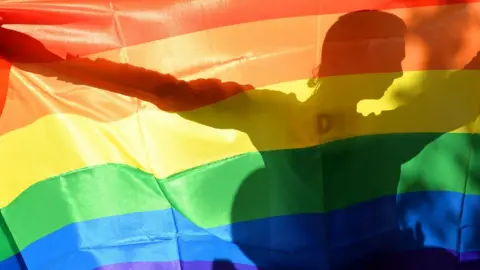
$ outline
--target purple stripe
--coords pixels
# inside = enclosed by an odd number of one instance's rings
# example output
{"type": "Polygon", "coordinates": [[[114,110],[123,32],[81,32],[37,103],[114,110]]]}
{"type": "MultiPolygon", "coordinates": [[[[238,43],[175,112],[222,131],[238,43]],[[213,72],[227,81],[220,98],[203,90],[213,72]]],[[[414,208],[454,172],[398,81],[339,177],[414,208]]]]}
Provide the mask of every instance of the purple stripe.
{"type": "Polygon", "coordinates": [[[262,270],[256,266],[240,264],[234,264],[224,261],[218,260],[220,261],[212,262],[199,261],[189,262],[147,262],[125,263],[106,266],[100,267],[95,270],[262,270]]]}
{"type": "Polygon", "coordinates": [[[434,269],[457,270],[476,270],[480,269],[480,252],[464,252],[460,253],[446,250],[430,248],[432,249],[426,249],[401,253],[393,256],[386,256],[382,257],[378,256],[374,259],[364,265],[361,269],[377,269],[400,270],[421,270],[434,269]]]}
{"type": "MultiPolygon", "coordinates": [[[[455,252],[441,249],[426,249],[402,253],[393,256],[384,254],[378,254],[372,259],[367,259],[363,262],[356,262],[355,265],[345,266],[334,270],[361,269],[414,270],[442,269],[449,270],[476,270],[480,269],[480,252],[465,252],[460,254],[455,252]]],[[[221,260],[214,262],[195,261],[193,262],[141,262],[117,264],[97,268],[97,270],[262,270],[259,268],[251,265],[237,264],[233,264],[221,260]]]]}

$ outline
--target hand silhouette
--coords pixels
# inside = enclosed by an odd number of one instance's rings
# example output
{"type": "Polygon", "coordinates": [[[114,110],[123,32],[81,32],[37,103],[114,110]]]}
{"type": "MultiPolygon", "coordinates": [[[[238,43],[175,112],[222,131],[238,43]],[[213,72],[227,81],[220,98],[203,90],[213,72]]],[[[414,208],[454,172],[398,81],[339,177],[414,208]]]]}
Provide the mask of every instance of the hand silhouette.
{"type": "Polygon", "coordinates": [[[38,40],[26,34],[13,30],[2,27],[0,22],[0,57],[5,59],[10,62],[15,63],[34,63],[51,62],[63,60],[61,57],[51,52],[38,40]]]}

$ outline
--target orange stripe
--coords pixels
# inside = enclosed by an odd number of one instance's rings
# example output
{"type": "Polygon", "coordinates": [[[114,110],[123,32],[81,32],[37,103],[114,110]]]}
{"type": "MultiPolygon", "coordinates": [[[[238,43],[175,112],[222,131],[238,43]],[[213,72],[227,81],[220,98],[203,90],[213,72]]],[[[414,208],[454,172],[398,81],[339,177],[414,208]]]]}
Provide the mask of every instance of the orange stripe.
{"type": "MultiPolygon", "coordinates": [[[[117,50],[95,55],[92,57],[102,57],[116,61],[120,61],[122,57],[128,57],[131,64],[153,70],[176,74],[186,79],[192,79],[202,77],[214,77],[227,81],[235,81],[260,87],[280,82],[308,78],[312,70],[317,64],[317,42],[322,45],[325,32],[340,15],[324,15],[265,21],[239,25],[185,35],[130,47],[125,50],[117,50]],[[319,22],[322,27],[317,29],[319,22]]],[[[39,118],[52,113],[69,113],[81,115],[103,122],[113,121],[126,117],[139,109],[139,104],[134,100],[99,90],[92,90],[84,86],[67,84],[56,79],[33,75],[51,69],[62,69],[60,64],[20,65],[33,74],[17,70],[11,78],[11,87],[12,91],[5,110],[7,120],[3,120],[0,126],[0,134],[30,124],[39,118]]],[[[405,20],[411,29],[407,36],[407,56],[403,64],[404,70],[435,69],[457,69],[463,67],[480,47],[480,27],[473,21],[467,19],[465,5],[448,6],[447,15],[436,17],[429,16],[437,10],[431,7],[391,11],[405,20]],[[432,17],[426,26],[435,25],[435,31],[431,31],[429,27],[418,27],[412,13],[432,17]],[[457,51],[456,46],[460,42],[463,46],[457,51]],[[441,61],[427,61],[427,57],[441,61]],[[426,49],[427,44],[431,50],[426,49]]],[[[240,88],[230,89],[222,88],[221,91],[202,99],[198,97],[187,101],[187,97],[179,97],[183,102],[181,108],[173,106],[164,108],[171,110],[190,110],[219,101],[239,92],[240,88]]],[[[117,91],[123,90],[117,85],[103,83],[104,76],[99,80],[90,80],[91,84],[117,91]]],[[[471,4],[468,11],[471,18],[478,14],[480,4],[471,4]]],[[[116,80],[125,80],[125,73],[116,80]]]]}

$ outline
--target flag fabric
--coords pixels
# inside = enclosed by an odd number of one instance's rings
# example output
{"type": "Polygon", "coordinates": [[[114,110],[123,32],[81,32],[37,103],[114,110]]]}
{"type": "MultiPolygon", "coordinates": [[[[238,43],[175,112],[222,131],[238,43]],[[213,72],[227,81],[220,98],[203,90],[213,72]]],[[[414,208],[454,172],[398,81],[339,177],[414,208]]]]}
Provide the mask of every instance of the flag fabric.
{"type": "MultiPolygon", "coordinates": [[[[374,88],[377,82],[395,79],[384,96],[359,102],[359,113],[370,116],[393,110],[426,92],[442,87],[445,78],[456,71],[465,75],[462,86],[475,85],[476,69],[462,70],[480,48],[480,4],[475,0],[363,0],[359,1],[267,0],[166,0],[162,1],[104,0],[46,1],[26,0],[0,3],[0,48],[4,58],[0,63],[0,211],[0,269],[173,269],[206,270],[231,264],[238,269],[352,269],[352,264],[370,269],[468,269],[480,261],[480,226],[477,208],[480,203],[480,139],[475,118],[458,126],[446,125],[470,109],[468,104],[449,113],[449,107],[427,102],[419,110],[377,127],[349,125],[330,137],[311,127],[314,120],[301,118],[316,112],[312,106],[301,112],[278,110],[278,103],[250,105],[236,91],[219,96],[189,99],[185,107],[162,110],[149,101],[66,80],[53,73],[69,54],[91,59],[99,58],[173,75],[187,81],[209,77],[253,86],[252,93],[283,93],[304,102],[315,92],[307,83],[325,56],[321,52],[327,33],[343,15],[359,10],[381,10],[402,20],[406,26],[403,66],[379,68],[360,73],[330,74],[326,77],[343,82],[365,82],[364,89],[374,88]],[[256,111],[255,117],[221,118],[219,107],[256,111]],[[417,122],[423,111],[435,110],[446,111],[443,118],[417,122]]],[[[344,95],[327,104],[332,108],[340,108],[344,95]]],[[[337,40],[338,49],[345,44],[337,40]]]]}

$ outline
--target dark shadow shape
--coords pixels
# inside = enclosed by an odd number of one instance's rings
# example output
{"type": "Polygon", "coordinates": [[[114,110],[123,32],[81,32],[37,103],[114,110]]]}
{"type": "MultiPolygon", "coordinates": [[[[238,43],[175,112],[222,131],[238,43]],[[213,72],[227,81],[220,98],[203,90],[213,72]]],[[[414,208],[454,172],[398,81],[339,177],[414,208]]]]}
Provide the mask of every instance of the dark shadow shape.
{"type": "MultiPolygon", "coordinates": [[[[14,239],[12,234],[9,229],[2,214],[0,212],[0,234],[5,235],[10,246],[10,250],[11,250],[16,253],[15,254],[14,258],[18,263],[19,264],[15,266],[21,267],[18,269],[23,270],[27,270],[27,267],[24,260],[14,239]]],[[[7,260],[12,260],[13,258],[11,257],[7,260]]]]}
{"type": "Polygon", "coordinates": [[[212,265],[212,270],[237,270],[234,265],[233,263],[228,260],[215,260],[212,265]]]}
{"type": "Polygon", "coordinates": [[[0,28],[0,56],[9,61],[15,63],[39,63],[60,61],[64,59],[46,49],[44,45],[40,41],[20,32],[4,28],[0,28]]]}

